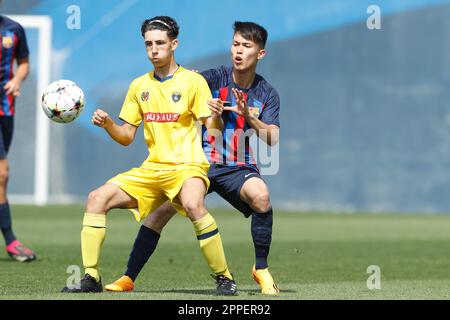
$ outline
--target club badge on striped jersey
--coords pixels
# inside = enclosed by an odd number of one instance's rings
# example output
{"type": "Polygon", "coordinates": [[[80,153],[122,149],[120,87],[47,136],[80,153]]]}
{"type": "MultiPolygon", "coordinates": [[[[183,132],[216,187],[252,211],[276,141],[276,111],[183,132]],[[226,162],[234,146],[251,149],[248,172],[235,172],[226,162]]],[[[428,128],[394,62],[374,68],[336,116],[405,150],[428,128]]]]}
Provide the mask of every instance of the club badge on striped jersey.
{"type": "Polygon", "coordinates": [[[172,99],[175,103],[178,102],[181,98],[181,93],[179,92],[173,92],[172,95],[172,99]]]}
{"type": "Polygon", "coordinates": [[[3,38],[2,36],[2,46],[7,49],[11,48],[13,45],[13,41],[12,37],[8,36],[4,36],[3,38]]]}
{"type": "Polygon", "coordinates": [[[254,116],[259,117],[260,114],[263,108],[264,104],[261,102],[255,99],[253,101],[253,105],[251,108],[249,105],[249,110],[254,116]]]}

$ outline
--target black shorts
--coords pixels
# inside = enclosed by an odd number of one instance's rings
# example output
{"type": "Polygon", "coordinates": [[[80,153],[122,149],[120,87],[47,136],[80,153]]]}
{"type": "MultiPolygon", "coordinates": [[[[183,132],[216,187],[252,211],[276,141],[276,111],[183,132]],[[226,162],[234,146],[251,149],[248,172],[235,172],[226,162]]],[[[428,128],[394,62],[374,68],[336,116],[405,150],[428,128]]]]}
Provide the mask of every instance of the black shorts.
{"type": "Polygon", "coordinates": [[[216,192],[224,199],[243,214],[245,217],[249,217],[252,213],[251,207],[240,198],[240,191],[245,181],[251,178],[256,177],[262,179],[257,169],[251,166],[228,166],[216,164],[211,164],[208,175],[210,182],[210,186],[207,193],[216,192]]]}
{"type": "Polygon", "coordinates": [[[12,139],[14,126],[14,118],[11,116],[0,116],[0,159],[5,159],[7,156],[12,139]]]}

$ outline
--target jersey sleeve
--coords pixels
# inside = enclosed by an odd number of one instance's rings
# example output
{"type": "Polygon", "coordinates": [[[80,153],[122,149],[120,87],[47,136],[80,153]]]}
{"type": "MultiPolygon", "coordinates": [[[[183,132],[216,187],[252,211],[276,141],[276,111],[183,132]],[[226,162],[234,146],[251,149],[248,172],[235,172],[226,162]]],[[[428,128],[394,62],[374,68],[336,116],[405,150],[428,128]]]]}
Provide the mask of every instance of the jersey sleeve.
{"type": "Polygon", "coordinates": [[[207,104],[208,100],[212,99],[211,92],[205,79],[199,76],[199,79],[194,87],[195,92],[193,94],[193,99],[191,103],[191,111],[194,115],[196,119],[211,117],[211,112],[207,104]]]}
{"type": "Polygon", "coordinates": [[[269,125],[275,125],[279,127],[280,127],[279,117],[280,105],[280,99],[278,94],[275,90],[271,89],[273,90],[270,93],[265,106],[261,114],[260,119],[263,122],[269,125]]]}
{"type": "Polygon", "coordinates": [[[25,31],[24,31],[23,27],[19,26],[18,32],[17,36],[18,35],[17,53],[16,56],[18,60],[23,59],[28,57],[29,55],[29,51],[27,43],[25,31]]]}
{"type": "Polygon", "coordinates": [[[120,113],[119,118],[124,121],[138,127],[142,121],[143,116],[142,111],[140,107],[139,101],[137,98],[137,89],[135,83],[136,82],[132,82],[129,88],[126,96],[120,113]]]}

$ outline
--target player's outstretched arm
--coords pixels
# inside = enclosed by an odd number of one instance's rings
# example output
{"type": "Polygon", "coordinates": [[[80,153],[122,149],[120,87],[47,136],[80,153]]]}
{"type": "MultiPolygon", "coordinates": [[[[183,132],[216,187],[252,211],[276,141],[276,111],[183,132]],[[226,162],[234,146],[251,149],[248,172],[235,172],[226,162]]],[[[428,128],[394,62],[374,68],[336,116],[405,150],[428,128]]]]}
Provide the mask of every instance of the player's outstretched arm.
{"type": "Polygon", "coordinates": [[[243,92],[234,88],[232,88],[233,94],[236,100],[236,107],[225,107],[224,110],[228,110],[236,112],[244,117],[246,121],[256,132],[259,138],[260,138],[270,146],[277,145],[279,138],[279,127],[275,125],[271,124],[269,125],[260,120],[256,116],[251,113],[245,100],[243,92]]]}
{"type": "Polygon", "coordinates": [[[133,142],[137,129],[137,127],[126,122],[121,125],[116,124],[110,117],[108,113],[98,108],[94,113],[91,120],[93,124],[99,127],[104,128],[111,137],[114,140],[120,144],[127,146],[133,142]]]}

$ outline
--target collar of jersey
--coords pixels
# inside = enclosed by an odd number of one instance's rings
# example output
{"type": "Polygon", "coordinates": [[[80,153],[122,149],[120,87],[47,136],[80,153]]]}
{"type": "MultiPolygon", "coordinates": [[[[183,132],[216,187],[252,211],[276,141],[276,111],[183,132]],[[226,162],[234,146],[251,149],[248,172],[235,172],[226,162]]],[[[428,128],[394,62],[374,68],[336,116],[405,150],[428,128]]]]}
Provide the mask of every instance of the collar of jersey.
{"type": "Polygon", "coordinates": [[[246,93],[253,87],[253,83],[250,88],[245,88],[241,87],[238,85],[233,81],[233,84],[236,89],[237,87],[237,89],[242,91],[246,93]]]}
{"type": "Polygon", "coordinates": [[[172,79],[175,74],[180,70],[181,66],[179,64],[177,69],[173,74],[166,77],[161,78],[154,73],[156,72],[153,72],[153,77],[160,82],[162,82],[172,79]]]}
{"type": "Polygon", "coordinates": [[[256,74],[254,80],[249,88],[245,88],[241,87],[237,84],[234,81],[231,75],[231,80],[234,86],[235,87],[240,90],[246,93],[255,86],[256,86],[257,80],[256,82],[257,78],[256,80],[256,74]]]}

